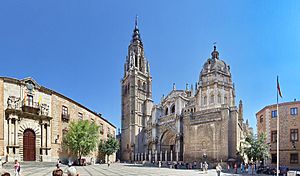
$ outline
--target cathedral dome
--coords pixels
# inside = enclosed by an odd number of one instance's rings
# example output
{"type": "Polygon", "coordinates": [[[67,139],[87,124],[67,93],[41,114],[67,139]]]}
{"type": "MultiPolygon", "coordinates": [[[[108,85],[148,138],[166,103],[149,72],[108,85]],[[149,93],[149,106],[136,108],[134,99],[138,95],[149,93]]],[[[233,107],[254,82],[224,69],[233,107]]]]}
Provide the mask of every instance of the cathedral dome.
{"type": "Polygon", "coordinates": [[[199,82],[200,84],[207,81],[214,81],[212,80],[203,79],[205,78],[203,77],[207,78],[208,75],[212,75],[214,73],[215,76],[211,77],[211,76],[208,77],[217,79],[217,75],[223,75],[230,76],[230,67],[224,61],[219,59],[219,53],[216,49],[216,46],[214,46],[214,49],[212,53],[211,54],[212,57],[207,59],[207,60],[204,64],[199,77],[199,82]]]}

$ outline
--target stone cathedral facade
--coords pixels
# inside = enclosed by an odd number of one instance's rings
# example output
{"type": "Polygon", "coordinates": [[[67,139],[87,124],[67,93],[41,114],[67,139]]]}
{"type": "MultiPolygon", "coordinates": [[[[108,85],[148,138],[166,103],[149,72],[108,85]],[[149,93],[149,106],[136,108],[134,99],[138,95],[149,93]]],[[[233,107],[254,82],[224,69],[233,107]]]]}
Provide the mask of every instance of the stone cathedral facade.
{"type": "Polygon", "coordinates": [[[122,113],[121,122],[122,126],[121,141],[121,159],[127,161],[182,161],[187,162],[203,160],[214,162],[235,160],[245,133],[243,119],[243,106],[241,100],[237,108],[235,100],[236,94],[230,71],[230,66],[220,59],[215,45],[211,55],[204,64],[199,75],[199,79],[196,83],[195,88],[186,86],[186,90],[177,90],[174,83],[173,88],[167,96],[163,97],[158,104],[154,104],[152,100],[152,78],[150,72],[150,65],[145,57],[143,45],[138,27],[136,22],[133,32],[132,39],[128,48],[128,53],[124,67],[124,76],[121,82],[122,90],[122,113]]]}

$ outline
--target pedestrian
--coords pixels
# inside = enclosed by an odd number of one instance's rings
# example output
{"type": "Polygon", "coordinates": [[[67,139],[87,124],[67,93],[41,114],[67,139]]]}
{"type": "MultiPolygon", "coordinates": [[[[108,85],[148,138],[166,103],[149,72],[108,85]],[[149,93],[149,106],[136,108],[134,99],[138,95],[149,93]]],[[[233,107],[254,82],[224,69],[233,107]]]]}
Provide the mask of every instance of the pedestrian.
{"type": "Polygon", "coordinates": [[[216,167],[217,175],[217,176],[221,176],[220,175],[222,168],[219,162],[216,167]]]}
{"type": "Polygon", "coordinates": [[[158,167],[161,168],[161,164],[162,164],[160,160],[158,163],[158,167]]]}
{"type": "Polygon", "coordinates": [[[107,162],[108,166],[109,168],[111,163],[110,161],[109,161],[107,162]]]}
{"type": "Polygon", "coordinates": [[[18,160],[15,160],[14,168],[15,172],[15,176],[20,176],[20,162],[19,164],[18,160]]]}
{"type": "Polygon", "coordinates": [[[52,176],[63,176],[63,172],[62,169],[58,168],[57,167],[54,171],[53,169],[52,176]]]}
{"type": "Polygon", "coordinates": [[[193,169],[196,169],[197,167],[197,162],[195,160],[193,163],[193,169]]]}
{"type": "Polygon", "coordinates": [[[237,163],[234,164],[235,174],[237,174],[237,163]]]}
{"type": "Polygon", "coordinates": [[[243,174],[245,170],[245,166],[243,161],[241,164],[241,171],[243,174]]]}
{"type": "Polygon", "coordinates": [[[67,172],[67,176],[79,176],[79,173],[78,175],[76,168],[74,166],[73,167],[71,163],[68,164],[67,172]]]}
{"type": "Polygon", "coordinates": [[[60,167],[61,162],[59,158],[57,161],[56,167],[57,167],[58,170],[60,167]]]}
{"type": "Polygon", "coordinates": [[[205,173],[207,173],[208,167],[208,165],[206,161],[204,163],[205,173]]]}
{"type": "Polygon", "coordinates": [[[203,171],[203,164],[204,163],[200,162],[200,170],[203,171]]]}
{"type": "Polygon", "coordinates": [[[227,169],[230,174],[230,166],[228,162],[227,167],[227,169]]]}
{"type": "Polygon", "coordinates": [[[251,167],[252,175],[254,174],[254,164],[252,163],[251,167]]]}

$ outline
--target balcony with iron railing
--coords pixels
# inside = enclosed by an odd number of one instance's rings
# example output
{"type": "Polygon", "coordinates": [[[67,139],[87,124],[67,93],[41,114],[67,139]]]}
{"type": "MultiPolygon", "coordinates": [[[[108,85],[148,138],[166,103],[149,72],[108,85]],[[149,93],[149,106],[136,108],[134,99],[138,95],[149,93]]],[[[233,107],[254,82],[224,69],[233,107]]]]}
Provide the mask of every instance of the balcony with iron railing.
{"type": "Polygon", "coordinates": [[[5,111],[8,114],[15,114],[21,117],[33,118],[34,119],[39,119],[43,118],[48,119],[50,118],[51,120],[51,117],[49,117],[49,105],[45,103],[36,102],[30,101],[26,101],[22,100],[18,97],[13,96],[9,96],[7,100],[7,107],[5,111]]]}
{"type": "Polygon", "coordinates": [[[39,115],[40,109],[41,109],[39,103],[37,102],[33,102],[29,103],[28,101],[23,102],[25,101],[22,101],[22,111],[25,112],[33,114],[35,114],[39,115]]]}

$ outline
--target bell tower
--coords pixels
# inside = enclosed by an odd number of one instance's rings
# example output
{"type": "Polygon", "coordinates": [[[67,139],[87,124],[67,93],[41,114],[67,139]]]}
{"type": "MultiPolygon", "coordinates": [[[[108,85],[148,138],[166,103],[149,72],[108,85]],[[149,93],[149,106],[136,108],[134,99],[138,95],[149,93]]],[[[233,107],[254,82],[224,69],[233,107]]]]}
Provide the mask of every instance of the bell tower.
{"type": "Polygon", "coordinates": [[[141,153],[145,152],[146,136],[145,138],[146,132],[145,131],[146,123],[150,117],[151,113],[152,105],[152,78],[150,74],[150,66],[147,60],[144,55],[144,49],[139,30],[137,16],[135,20],[135,25],[130,43],[128,48],[128,52],[124,66],[124,75],[121,81],[122,98],[121,127],[122,132],[121,135],[121,159],[126,161],[133,160],[136,153],[141,153]]]}

